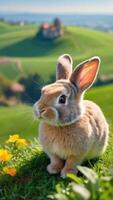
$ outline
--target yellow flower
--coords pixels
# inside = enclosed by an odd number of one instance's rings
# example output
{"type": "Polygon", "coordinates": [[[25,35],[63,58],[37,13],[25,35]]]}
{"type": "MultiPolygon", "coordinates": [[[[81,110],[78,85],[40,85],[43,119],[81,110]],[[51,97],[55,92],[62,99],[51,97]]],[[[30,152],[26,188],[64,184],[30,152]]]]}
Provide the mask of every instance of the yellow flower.
{"type": "Polygon", "coordinates": [[[8,150],[4,149],[0,149],[0,161],[9,161],[12,157],[12,155],[8,150]]]}
{"type": "Polygon", "coordinates": [[[25,139],[21,139],[21,138],[17,140],[16,143],[16,144],[25,146],[28,145],[27,141],[25,139]]]}
{"type": "Polygon", "coordinates": [[[19,138],[21,137],[17,134],[13,135],[10,135],[8,141],[7,139],[6,143],[14,143],[18,145],[23,145],[24,146],[28,144],[28,143],[25,139],[21,138],[19,138]]]}
{"type": "Polygon", "coordinates": [[[15,176],[16,174],[16,168],[14,167],[4,167],[3,169],[3,173],[4,171],[6,175],[7,174],[11,176],[15,176]]]}
{"type": "Polygon", "coordinates": [[[14,143],[19,139],[19,135],[17,134],[13,134],[15,135],[10,135],[8,141],[7,139],[6,143],[14,143]]]}

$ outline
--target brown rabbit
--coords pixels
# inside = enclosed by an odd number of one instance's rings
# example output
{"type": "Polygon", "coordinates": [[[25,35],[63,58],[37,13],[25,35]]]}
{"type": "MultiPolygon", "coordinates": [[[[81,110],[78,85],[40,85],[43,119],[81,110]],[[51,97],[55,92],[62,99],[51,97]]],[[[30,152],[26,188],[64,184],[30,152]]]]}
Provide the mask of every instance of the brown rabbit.
{"type": "Polygon", "coordinates": [[[97,57],[93,57],[78,65],[76,69],[72,73],[72,58],[67,54],[65,54],[59,58],[56,73],[56,82],[48,85],[42,88],[41,98],[35,103],[34,108],[35,115],[42,120],[39,127],[39,140],[45,151],[49,157],[51,162],[47,167],[48,173],[53,174],[61,172],[61,176],[64,178],[66,174],[75,170],[76,165],[81,163],[85,160],[97,157],[101,155],[105,150],[107,145],[108,137],[108,125],[104,116],[100,108],[96,104],[92,102],[87,100],[83,100],[83,96],[85,91],[92,85],[96,77],[99,67],[100,63],[100,59],[97,57]]]}

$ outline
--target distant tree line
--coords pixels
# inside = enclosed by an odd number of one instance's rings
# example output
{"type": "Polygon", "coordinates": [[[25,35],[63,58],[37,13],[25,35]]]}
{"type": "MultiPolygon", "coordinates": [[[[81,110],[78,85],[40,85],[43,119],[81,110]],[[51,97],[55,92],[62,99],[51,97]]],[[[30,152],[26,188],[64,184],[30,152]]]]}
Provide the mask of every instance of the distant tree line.
{"type": "Polygon", "coordinates": [[[55,76],[53,75],[51,75],[49,80],[48,82],[44,82],[44,81],[39,74],[35,73],[36,74],[29,74],[28,76],[22,77],[19,79],[19,84],[20,82],[23,86],[24,84],[25,90],[23,93],[21,93],[20,97],[22,102],[28,103],[31,104],[35,103],[40,97],[41,92],[41,88],[45,85],[51,83],[55,81],[55,76]]]}
{"type": "MultiPolygon", "coordinates": [[[[46,83],[39,74],[35,73],[36,74],[31,74],[23,76],[21,76],[16,84],[12,81],[7,79],[1,75],[0,76],[0,104],[3,105],[8,105],[3,102],[8,102],[8,100],[10,100],[13,96],[13,102],[15,97],[16,104],[19,102],[23,102],[29,104],[34,104],[40,97],[41,92],[41,88],[45,85],[52,83],[55,81],[55,75],[51,75],[48,81],[46,83]],[[23,90],[19,90],[21,89],[20,87],[21,86],[25,89],[23,90]],[[16,92],[15,90],[16,88],[16,92]]],[[[99,76],[94,86],[100,86],[108,84],[113,84],[113,78],[106,80],[102,80],[99,76]]]]}
{"type": "Polygon", "coordinates": [[[55,81],[55,77],[54,75],[50,76],[50,78],[48,82],[44,82],[44,81],[40,75],[36,73],[34,74],[30,74],[23,76],[20,77],[18,81],[18,82],[13,81],[8,79],[2,75],[0,75],[0,105],[10,105],[9,101],[10,102],[15,99],[15,104],[19,103],[17,102],[22,102],[26,103],[31,104],[35,103],[40,97],[41,92],[41,88],[45,85],[51,83],[55,81]]]}
{"type": "Polygon", "coordinates": [[[22,102],[33,104],[35,102],[36,102],[40,95],[41,88],[43,84],[43,80],[42,79],[39,75],[40,74],[29,74],[28,76],[22,77],[19,79],[19,84],[20,82],[23,86],[24,84],[25,90],[22,94],[21,92],[20,98],[22,102]]]}
{"type": "Polygon", "coordinates": [[[94,85],[95,86],[102,86],[110,84],[113,84],[113,78],[102,79],[100,75],[94,85]]]}

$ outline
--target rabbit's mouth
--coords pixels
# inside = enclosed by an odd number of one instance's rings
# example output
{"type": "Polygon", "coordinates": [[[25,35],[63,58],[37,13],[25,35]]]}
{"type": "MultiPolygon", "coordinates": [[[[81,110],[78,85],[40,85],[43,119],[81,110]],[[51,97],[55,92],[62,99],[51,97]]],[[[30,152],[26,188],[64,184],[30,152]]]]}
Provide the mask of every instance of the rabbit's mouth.
{"type": "Polygon", "coordinates": [[[35,116],[39,119],[42,119],[42,114],[45,110],[46,109],[39,110],[36,104],[34,104],[33,108],[33,112],[35,116]]]}
{"type": "Polygon", "coordinates": [[[58,120],[59,116],[57,110],[55,108],[51,107],[50,107],[39,109],[36,103],[35,103],[33,107],[33,112],[36,117],[37,118],[41,120],[43,120],[47,122],[52,124],[56,124],[58,120]]]}

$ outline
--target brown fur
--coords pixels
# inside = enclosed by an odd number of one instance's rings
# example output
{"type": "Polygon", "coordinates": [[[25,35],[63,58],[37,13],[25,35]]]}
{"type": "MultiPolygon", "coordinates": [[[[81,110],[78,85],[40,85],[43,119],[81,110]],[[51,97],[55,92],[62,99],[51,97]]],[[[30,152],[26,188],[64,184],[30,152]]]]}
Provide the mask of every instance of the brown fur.
{"type": "Polygon", "coordinates": [[[40,99],[35,105],[35,112],[37,111],[39,119],[40,117],[44,120],[40,123],[39,132],[39,140],[42,145],[44,150],[48,155],[51,161],[51,162],[47,167],[48,173],[57,173],[61,172],[61,176],[65,177],[68,172],[75,170],[75,166],[79,163],[83,162],[84,160],[100,156],[105,150],[107,145],[108,137],[108,126],[105,118],[100,108],[94,103],[90,101],[83,100],[83,91],[91,86],[96,76],[99,65],[99,61],[97,57],[95,57],[81,64],[77,68],[70,77],[70,79],[64,79],[58,80],[54,83],[47,86],[42,89],[42,94],[40,99]],[[59,105],[59,97],[65,93],[67,101],[63,104],[59,105]],[[88,70],[93,75],[88,74],[88,70]],[[75,75],[76,79],[73,79],[75,75]],[[88,68],[89,65],[90,71],[88,68]]]}
{"type": "Polygon", "coordinates": [[[56,72],[56,78],[57,80],[64,79],[68,79],[70,76],[72,72],[72,61],[71,57],[67,54],[64,55],[59,58],[56,72]]]}

